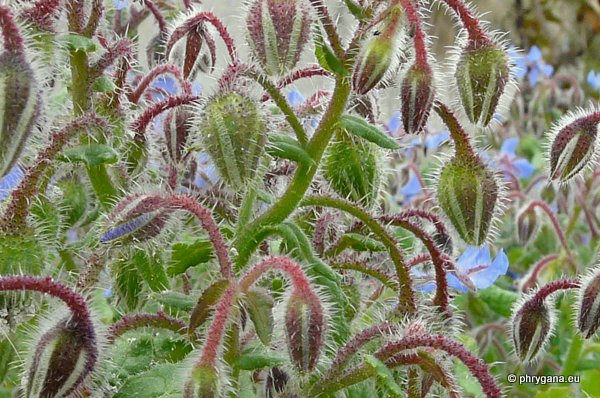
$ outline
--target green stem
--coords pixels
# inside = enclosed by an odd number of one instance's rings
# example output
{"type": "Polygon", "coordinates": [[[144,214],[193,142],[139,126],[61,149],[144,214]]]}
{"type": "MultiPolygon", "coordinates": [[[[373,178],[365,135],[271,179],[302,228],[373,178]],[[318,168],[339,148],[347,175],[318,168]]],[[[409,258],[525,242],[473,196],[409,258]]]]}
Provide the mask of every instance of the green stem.
{"type": "Polygon", "coordinates": [[[584,343],[584,338],[578,333],[574,333],[567,355],[566,359],[563,365],[562,371],[562,375],[566,376],[575,374],[578,362],[581,355],[584,343]]]}
{"type": "Polygon", "coordinates": [[[345,109],[350,92],[350,80],[338,77],[330,105],[312,139],[307,145],[307,152],[314,161],[309,164],[303,163],[299,164],[295,174],[286,191],[278,201],[262,215],[251,223],[239,233],[234,244],[238,254],[235,267],[238,271],[245,266],[253,252],[268,234],[264,228],[270,225],[276,225],[282,222],[294,211],[309,187],[315,175],[324,152],[335,131],[335,126],[345,109]]]}

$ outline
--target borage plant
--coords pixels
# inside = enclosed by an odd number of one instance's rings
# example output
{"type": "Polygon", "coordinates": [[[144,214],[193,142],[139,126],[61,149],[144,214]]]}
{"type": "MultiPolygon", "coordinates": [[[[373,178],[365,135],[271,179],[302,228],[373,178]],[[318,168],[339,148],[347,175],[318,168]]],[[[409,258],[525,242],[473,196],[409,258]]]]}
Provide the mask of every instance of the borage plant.
{"type": "MultiPolygon", "coordinates": [[[[507,271],[508,261],[501,249],[493,262],[488,249],[505,202],[505,184],[475,144],[478,138],[490,134],[513,86],[512,61],[499,34],[490,31],[462,0],[345,0],[346,12],[355,19],[353,32],[345,38],[323,0],[251,0],[230,10],[245,19],[247,40],[235,38],[219,18],[196,0],[174,1],[31,0],[0,5],[3,52],[0,56],[0,177],[19,181],[3,203],[0,221],[0,377],[6,394],[27,397],[113,396],[118,397],[172,397],[461,396],[456,366],[466,369],[486,397],[500,397],[503,391],[487,365],[457,340],[464,325],[451,301],[457,293],[488,287],[507,271]],[[397,204],[385,192],[388,158],[409,156],[403,143],[382,131],[377,94],[387,86],[394,90],[405,134],[423,135],[435,113],[448,129],[454,150],[433,175],[427,202],[397,204]],[[431,53],[424,21],[434,5],[447,8],[461,27],[447,73],[431,53]],[[317,81],[310,97],[293,106],[282,90],[303,78],[317,81]],[[35,291],[61,299],[69,311],[37,296],[35,291]],[[201,96],[196,83],[216,80],[216,86],[201,96]],[[243,60],[237,46],[247,45],[251,55],[243,60]],[[456,260],[455,251],[466,244],[471,246],[456,260]]],[[[533,293],[514,314],[513,325],[516,353],[525,362],[538,357],[553,328],[552,292],[583,286],[577,326],[589,338],[599,326],[597,272],[586,279],[555,281],[533,293]]],[[[586,168],[595,157],[599,112],[575,114],[557,128],[550,149],[550,179],[567,182],[586,168]]],[[[543,211],[553,216],[546,203],[537,201],[518,214],[518,233],[521,240],[531,240],[543,211]]]]}

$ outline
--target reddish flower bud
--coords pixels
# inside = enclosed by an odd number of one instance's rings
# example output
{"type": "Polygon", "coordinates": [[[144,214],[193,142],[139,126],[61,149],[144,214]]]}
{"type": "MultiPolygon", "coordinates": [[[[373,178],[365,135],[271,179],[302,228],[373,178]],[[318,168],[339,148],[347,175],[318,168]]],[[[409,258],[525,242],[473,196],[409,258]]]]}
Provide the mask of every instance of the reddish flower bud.
{"type": "Polygon", "coordinates": [[[400,20],[402,12],[400,7],[394,7],[390,12],[381,31],[376,31],[374,36],[368,40],[359,53],[352,78],[353,89],[359,94],[366,94],[380,83],[390,68],[396,56],[398,46],[397,43],[397,37],[400,30],[400,20]]]}
{"type": "Polygon", "coordinates": [[[198,72],[209,73],[212,71],[216,63],[216,43],[203,24],[199,24],[189,31],[186,35],[184,39],[179,41],[174,45],[169,54],[169,59],[171,63],[181,66],[183,71],[183,78],[192,81],[196,79],[198,72]]]}
{"type": "Polygon", "coordinates": [[[562,182],[566,182],[582,172],[586,167],[590,167],[594,162],[597,152],[598,125],[600,121],[600,112],[594,112],[588,115],[582,114],[569,114],[564,117],[555,125],[551,134],[551,142],[549,150],[550,172],[550,179],[562,182]]]}
{"type": "Polygon", "coordinates": [[[431,69],[414,64],[406,73],[401,83],[401,87],[402,119],[405,132],[409,134],[419,134],[426,125],[432,108],[435,95],[435,90],[433,84],[433,75],[431,69]]]}
{"type": "Polygon", "coordinates": [[[282,393],[285,389],[289,381],[289,377],[287,373],[277,367],[273,367],[269,372],[267,376],[265,390],[265,394],[267,398],[274,398],[279,396],[279,393],[282,393]]]}
{"type": "Polygon", "coordinates": [[[164,127],[164,131],[168,158],[173,164],[177,164],[183,160],[187,155],[185,152],[186,146],[190,132],[190,113],[186,110],[182,108],[178,108],[170,111],[165,118],[164,127]]]}
{"type": "Polygon", "coordinates": [[[517,226],[517,239],[523,246],[534,240],[539,230],[541,225],[538,212],[536,206],[532,206],[528,205],[517,214],[517,218],[516,222],[517,226]]]}
{"type": "Polygon", "coordinates": [[[488,125],[493,118],[498,104],[507,84],[510,79],[510,73],[507,54],[499,45],[489,42],[471,41],[463,50],[458,61],[455,75],[462,104],[470,121],[484,127],[488,125]]]}
{"type": "Polygon", "coordinates": [[[266,72],[270,75],[282,74],[289,71],[295,67],[308,40],[310,23],[308,9],[304,0],[255,0],[250,7],[247,23],[249,34],[249,43],[252,50],[266,72]]]}
{"type": "Polygon", "coordinates": [[[298,291],[294,291],[291,296],[288,302],[285,317],[285,325],[287,341],[291,360],[298,370],[302,373],[310,372],[315,369],[318,360],[322,350],[324,341],[325,321],[322,307],[317,296],[313,294],[305,295],[298,291]]]}
{"type": "Polygon", "coordinates": [[[587,339],[591,338],[596,332],[600,324],[600,273],[597,268],[582,284],[580,291],[578,306],[578,315],[577,317],[578,327],[582,335],[587,339]]]}
{"type": "Polygon", "coordinates": [[[162,197],[142,194],[128,196],[118,204],[109,216],[110,227],[100,239],[101,243],[115,242],[128,243],[134,241],[144,241],[152,238],[158,235],[164,227],[173,209],[166,207],[165,201],[162,197]]]}
{"type": "Polygon", "coordinates": [[[549,339],[554,326],[554,313],[550,310],[551,300],[549,305],[545,300],[538,300],[532,299],[524,303],[515,314],[511,322],[513,342],[517,356],[524,362],[532,362],[542,350],[549,339]]]}

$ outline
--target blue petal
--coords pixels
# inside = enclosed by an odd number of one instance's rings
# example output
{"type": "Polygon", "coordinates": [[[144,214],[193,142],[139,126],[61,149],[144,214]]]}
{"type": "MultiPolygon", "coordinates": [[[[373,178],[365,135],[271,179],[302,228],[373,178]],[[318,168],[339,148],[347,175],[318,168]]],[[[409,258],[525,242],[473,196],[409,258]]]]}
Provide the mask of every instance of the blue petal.
{"type": "Polygon", "coordinates": [[[421,184],[420,183],[418,179],[415,175],[413,175],[407,184],[401,189],[401,193],[405,196],[406,200],[409,201],[414,197],[420,194],[422,190],[421,184]]]}
{"type": "Polygon", "coordinates": [[[532,175],[535,170],[535,167],[526,159],[519,158],[521,159],[517,159],[512,162],[512,166],[516,169],[517,173],[516,173],[519,178],[527,179],[528,178],[532,175]]]}
{"type": "Polygon", "coordinates": [[[509,157],[514,157],[515,155],[516,149],[519,143],[520,139],[517,137],[511,137],[504,141],[501,147],[500,152],[501,154],[505,154],[511,156],[509,157]]]}
{"type": "Polygon", "coordinates": [[[16,188],[25,175],[19,166],[14,166],[7,175],[3,176],[5,177],[0,180],[0,201],[6,198],[12,191],[12,190],[16,188]]]}
{"type": "Polygon", "coordinates": [[[154,88],[163,90],[170,94],[176,94],[178,89],[177,83],[176,83],[175,79],[169,76],[162,76],[158,78],[157,78],[154,84],[153,85],[154,88]]]}
{"type": "Polygon", "coordinates": [[[535,45],[530,48],[529,54],[528,52],[527,57],[527,61],[528,61],[532,63],[536,63],[542,60],[542,55],[541,51],[538,46],[535,45]]]}
{"type": "Polygon", "coordinates": [[[552,65],[544,64],[539,66],[543,75],[546,77],[551,77],[554,71],[554,67],[552,65]]]}
{"type": "Polygon", "coordinates": [[[390,135],[395,136],[397,135],[401,127],[401,123],[402,121],[400,112],[396,111],[391,115],[391,116],[387,124],[387,128],[390,135]]]}
{"type": "Polygon", "coordinates": [[[529,83],[532,87],[536,86],[539,79],[539,70],[536,68],[532,68],[528,76],[529,83]]]}
{"type": "Polygon", "coordinates": [[[482,289],[489,287],[497,280],[499,276],[505,275],[508,270],[509,263],[507,257],[501,248],[496,257],[489,267],[479,272],[474,273],[470,275],[470,278],[473,282],[477,288],[482,289]]]}
{"type": "Polygon", "coordinates": [[[438,147],[443,143],[449,139],[449,132],[447,131],[442,131],[442,132],[432,135],[428,136],[426,139],[425,144],[425,148],[430,149],[434,149],[438,147]]]}
{"type": "Polygon", "coordinates": [[[203,90],[202,86],[199,81],[195,81],[192,86],[192,94],[198,96],[202,95],[203,90]]]}
{"type": "Polygon", "coordinates": [[[129,1],[130,0],[113,0],[114,7],[118,10],[122,10],[123,9],[128,5],[129,1]]]}
{"type": "Polygon", "coordinates": [[[486,265],[491,263],[491,258],[488,245],[484,245],[480,247],[472,246],[468,246],[461,256],[457,260],[456,264],[459,270],[465,273],[471,269],[479,266],[486,265]]]}
{"type": "Polygon", "coordinates": [[[288,101],[292,107],[296,107],[303,103],[305,99],[300,92],[296,89],[293,89],[288,93],[287,98],[288,101]]]}
{"type": "Polygon", "coordinates": [[[469,289],[452,273],[447,273],[447,277],[448,285],[453,288],[463,293],[468,292],[469,289]]]}

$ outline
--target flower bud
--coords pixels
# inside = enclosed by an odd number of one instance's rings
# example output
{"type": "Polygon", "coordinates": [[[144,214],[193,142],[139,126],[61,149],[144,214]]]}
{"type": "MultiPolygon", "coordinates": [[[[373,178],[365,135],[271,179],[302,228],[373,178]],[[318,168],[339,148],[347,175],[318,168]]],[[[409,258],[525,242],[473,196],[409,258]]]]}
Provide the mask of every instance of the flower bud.
{"type": "Polygon", "coordinates": [[[374,36],[364,45],[358,56],[352,79],[353,88],[356,93],[364,95],[378,85],[388,71],[396,55],[397,47],[397,38],[399,30],[400,18],[402,13],[400,7],[393,7],[381,32],[376,31],[374,36]]]}
{"type": "Polygon", "coordinates": [[[308,9],[304,0],[255,0],[250,7],[247,23],[249,34],[249,43],[252,51],[268,75],[282,74],[291,70],[295,67],[308,40],[309,35],[310,21],[308,9]]]}
{"type": "Polygon", "coordinates": [[[540,300],[531,300],[525,302],[516,313],[512,320],[512,332],[513,342],[517,356],[524,362],[531,362],[542,350],[548,340],[553,329],[554,321],[554,317],[546,301],[540,300]]]}
{"type": "Polygon", "coordinates": [[[381,180],[380,164],[379,160],[380,154],[379,150],[375,145],[350,135],[344,131],[339,131],[335,142],[330,145],[323,167],[324,176],[336,193],[341,196],[361,205],[366,208],[372,207],[378,198],[381,180]]]}
{"type": "Polygon", "coordinates": [[[302,373],[312,372],[315,368],[323,347],[324,339],[325,323],[323,311],[321,304],[315,295],[309,295],[294,291],[288,302],[285,317],[285,325],[287,342],[291,360],[297,369],[302,373]]]}
{"type": "Polygon", "coordinates": [[[588,280],[586,283],[583,283],[580,292],[577,321],[578,323],[578,327],[582,335],[587,339],[591,338],[596,332],[600,324],[600,273],[596,270],[588,280]]]}
{"type": "Polygon", "coordinates": [[[431,69],[414,64],[406,73],[401,83],[401,91],[402,119],[405,132],[409,134],[419,134],[426,125],[432,108],[435,95],[433,83],[433,75],[431,69]]]}
{"type": "Polygon", "coordinates": [[[82,387],[86,377],[92,372],[97,358],[97,350],[94,344],[94,330],[87,330],[85,323],[69,318],[62,320],[54,327],[42,335],[33,353],[24,388],[27,397],[68,397],[82,387]]]}
{"type": "Polygon", "coordinates": [[[267,398],[274,398],[279,396],[279,393],[282,393],[285,389],[289,381],[289,377],[286,372],[277,367],[273,367],[269,372],[267,376],[266,383],[265,394],[267,398]]]}
{"type": "Polygon", "coordinates": [[[440,174],[437,193],[440,206],[462,239],[469,245],[481,246],[485,241],[491,227],[499,192],[498,184],[492,172],[479,162],[472,159],[463,160],[458,157],[454,157],[443,168],[440,174]]]}
{"type": "Polygon", "coordinates": [[[0,127],[0,178],[7,175],[19,157],[33,129],[34,124],[38,116],[40,107],[40,97],[33,70],[22,55],[9,52],[4,52],[0,57],[0,97],[2,97],[2,106],[0,110],[0,119],[2,123],[0,127]]]}
{"type": "Polygon", "coordinates": [[[565,117],[564,121],[555,126],[549,153],[550,167],[550,179],[562,182],[566,182],[583,171],[586,166],[591,166],[595,157],[597,152],[598,121],[598,114],[595,112],[592,114],[572,120],[574,116],[570,115],[565,117]]]}
{"type": "Polygon", "coordinates": [[[508,57],[504,50],[497,44],[471,41],[463,50],[458,61],[456,72],[457,85],[462,104],[470,121],[484,127],[488,125],[493,117],[500,99],[510,78],[510,72],[508,62],[508,57]]]}
{"type": "Polygon", "coordinates": [[[109,216],[110,227],[103,235],[100,239],[100,243],[116,242],[125,243],[129,243],[133,241],[141,242],[152,238],[158,235],[164,227],[169,217],[172,210],[165,206],[165,202],[162,197],[143,194],[129,196],[119,203],[109,216]]]}
{"type": "Polygon", "coordinates": [[[164,130],[168,159],[174,164],[179,164],[186,156],[185,150],[189,135],[190,130],[190,126],[189,122],[190,118],[190,113],[181,107],[170,111],[165,118],[164,126],[164,130]]]}
{"type": "Polygon", "coordinates": [[[256,104],[250,99],[234,92],[228,92],[218,95],[209,100],[204,112],[204,117],[200,125],[200,131],[204,146],[214,162],[217,169],[222,177],[233,187],[239,188],[244,185],[254,174],[259,160],[263,153],[266,139],[266,126],[263,118],[256,104]]]}
{"type": "Polygon", "coordinates": [[[183,78],[191,81],[195,80],[199,72],[208,73],[212,71],[216,63],[216,44],[202,23],[187,33],[184,40],[180,40],[174,45],[169,54],[169,61],[174,64],[182,66],[183,78]]]}
{"type": "Polygon", "coordinates": [[[191,380],[186,384],[184,392],[184,398],[215,398],[220,397],[219,389],[220,383],[217,370],[215,368],[208,366],[195,367],[192,373],[191,380]]]}
{"type": "Polygon", "coordinates": [[[516,220],[517,228],[517,239],[523,246],[534,240],[539,230],[541,225],[538,212],[537,207],[528,205],[522,210],[517,214],[517,222],[516,220]]]}

